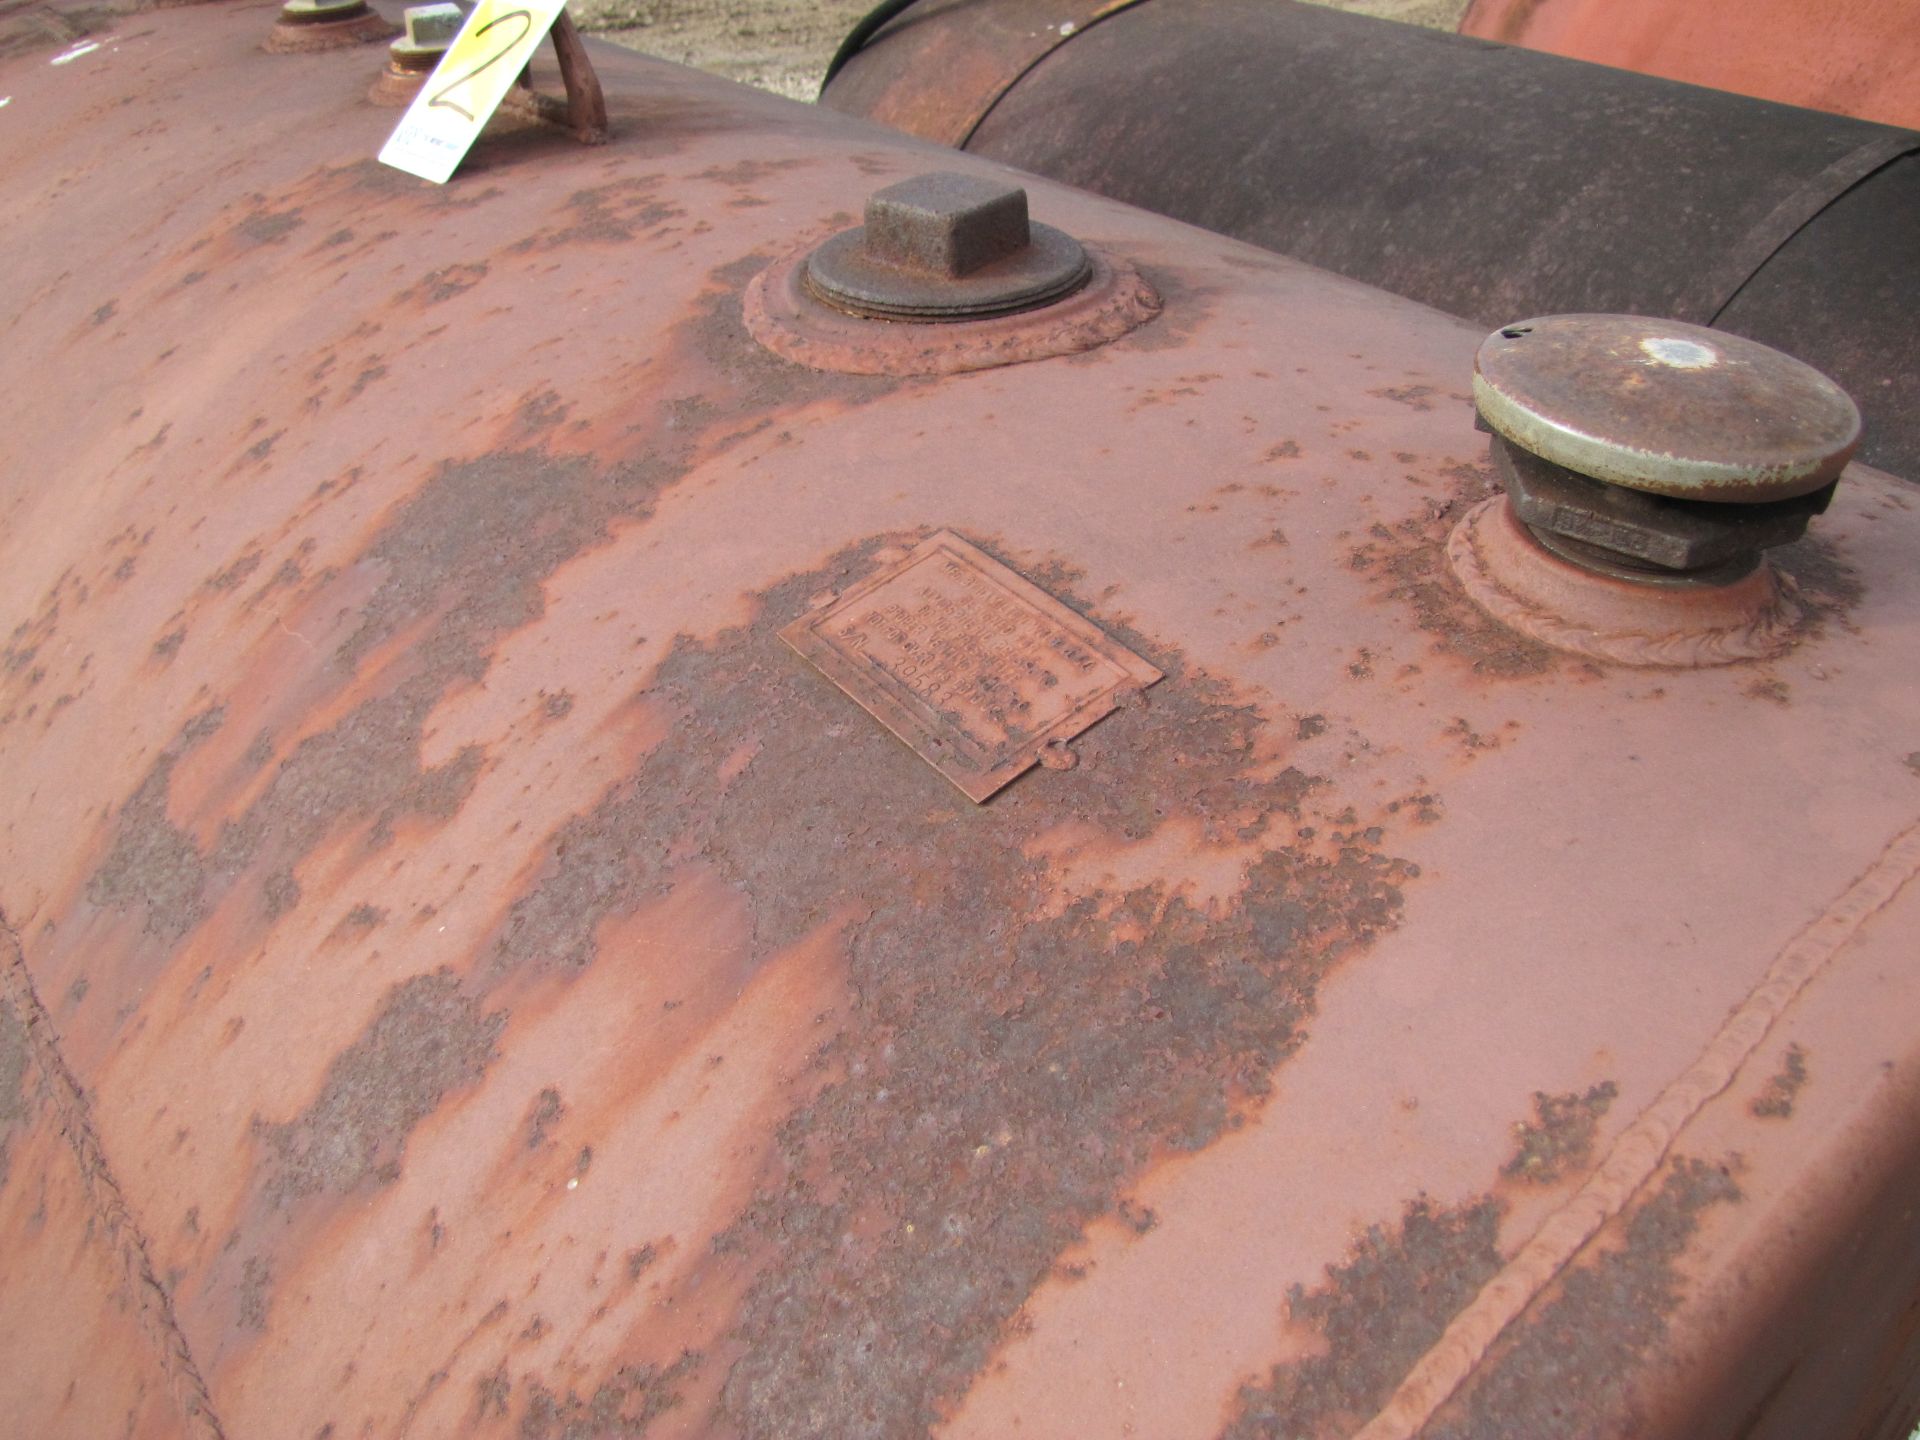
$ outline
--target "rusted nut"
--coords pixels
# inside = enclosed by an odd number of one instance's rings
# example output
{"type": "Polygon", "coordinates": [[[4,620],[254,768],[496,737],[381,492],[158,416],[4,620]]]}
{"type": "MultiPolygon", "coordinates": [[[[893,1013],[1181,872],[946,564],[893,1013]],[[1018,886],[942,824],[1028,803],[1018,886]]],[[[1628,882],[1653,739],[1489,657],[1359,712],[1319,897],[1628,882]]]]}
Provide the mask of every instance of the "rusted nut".
{"type": "Polygon", "coordinates": [[[856,315],[884,319],[955,321],[988,318],[1037,308],[1070,295],[1086,284],[1094,269],[1080,242],[1056,229],[1029,221],[1027,193],[1019,186],[972,175],[942,172],[912,178],[875,192],[866,204],[864,225],[831,237],[808,258],[805,277],[809,292],[824,303],[856,315]]]}
{"type": "Polygon", "coordinates": [[[1607,484],[1543,460],[1495,434],[1490,449],[1516,515],[1545,544],[1568,558],[1590,562],[1603,559],[1691,574],[1750,568],[1761,550],[1801,539],[1812,517],[1826,510],[1838,482],[1787,500],[1747,505],[1675,499],[1607,484]]]}
{"type": "Polygon", "coordinates": [[[286,0],[263,47],[271,53],[293,54],[317,52],[388,39],[396,34],[394,27],[362,0],[286,0]]]}
{"type": "Polygon", "coordinates": [[[454,2],[407,7],[403,15],[404,33],[390,44],[391,63],[396,71],[409,74],[430,71],[451,46],[465,20],[465,10],[454,2]]]}

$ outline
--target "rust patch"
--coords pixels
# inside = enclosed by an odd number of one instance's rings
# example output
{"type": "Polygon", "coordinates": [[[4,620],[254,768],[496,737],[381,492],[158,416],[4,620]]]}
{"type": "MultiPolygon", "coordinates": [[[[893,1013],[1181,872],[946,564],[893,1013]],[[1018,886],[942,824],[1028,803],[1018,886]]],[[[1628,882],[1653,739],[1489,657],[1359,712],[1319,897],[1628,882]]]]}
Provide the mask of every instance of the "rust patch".
{"type": "MultiPolygon", "coordinates": [[[[922,1433],[985,1361],[1020,1306],[1090,1219],[1115,1210],[1133,1179],[1158,1155],[1207,1145],[1265,1100],[1275,1068],[1298,1047],[1320,976],[1398,920],[1407,866],[1378,853],[1379,832],[1303,840],[1300,809],[1322,782],[1273,761],[1285,742],[1225,686],[1111,620],[1091,616],[1169,678],[1080,738],[1076,769],[1035,771],[977,807],[877,726],[851,722],[844,696],[785,649],[777,635],[822,589],[841,589],[871,569],[874,552],[909,537],[881,536],[760,595],[755,620],[705,641],[679,640],[644,693],[672,722],[632,775],[554,835],[544,869],[511,908],[492,946],[489,975],[584,966],[595,957],[600,926],[666,891],[682,866],[704,863],[751,900],[754,963],[799,941],[851,895],[865,910],[846,938],[853,1013],[818,1058],[838,1079],[788,1119],[760,1194],[715,1247],[751,1276],[720,1401],[727,1424],[747,1438],[827,1433],[849,1439],[922,1433]],[[1210,843],[1264,844],[1241,897],[1203,910],[1158,883],[1059,903],[1051,871],[1033,842],[1069,817],[1127,845],[1177,819],[1210,843]],[[749,744],[758,748],[743,769],[715,763],[749,744]]],[[[1079,612],[1062,568],[1020,565],[1079,612]]]]}
{"type": "Polygon", "coordinates": [[[748,158],[723,166],[716,165],[692,174],[689,179],[706,180],[736,188],[742,188],[755,185],[779,173],[813,164],[812,160],[801,157],[791,157],[775,161],[748,158]]]}
{"type": "Polygon", "coordinates": [[[1515,1125],[1516,1150],[1500,1172],[1508,1178],[1539,1185],[1554,1184],[1586,1166],[1590,1160],[1599,1120],[1605,1115],[1618,1093],[1617,1085],[1611,1080],[1594,1085],[1583,1094],[1573,1091],[1557,1095],[1534,1092],[1535,1119],[1515,1125]]]}
{"type": "Polygon", "coordinates": [[[140,786],[119,811],[115,840],[105,860],[89,879],[86,890],[88,901],[107,910],[140,910],[144,931],[168,946],[177,941],[197,924],[205,910],[206,865],[191,837],[174,824],[166,809],[172,770],[189,750],[217,730],[224,720],[224,710],[215,707],[192,718],[161,753],[140,786]]]}
{"type": "Polygon", "coordinates": [[[1785,1119],[1791,1117],[1796,1096],[1809,1079],[1806,1064],[1806,1052],[1799,1044],[1790,1044],[1785,1055],[1781,1070],[1769,1079],[1765,1087],[1749,1104],[1750,1113],[1757,1117],[1785,1119]]]}
{"type": "MultiPolygon", "coordinates": [[[[237,222],[232,228],[231,233],[240,249],[251,249],[278,242],[284,239],[304,222],[298,210],[276,212],[264,209],[258,209],[237,222]]],[[[252,196],[256,204],[264,202],[264,196],[252,196]]]]}
{"type": "Polygon", "coordinates": [[[1429,500],[1423,513],[1392,525],[1373,525],[1368,540],[1350,552],[1348,568],[1374,578],[1386,598],[1409,608],[1418,627],[1438,642],[1441,649],[1467,662],[1476,673],[1510,678],[1541,674],[1555,667],[1560,659],[1553,650],[1500,624],[1471,601],[1453,577],[1445,553],[1447,539],[1457,519],[1479,501],[1500,490],[1489,464],[1458,462],[1443,468],[1447,496],[1429,500]]]}
{"type": "Polygon", "coordinates": [[[114,846],[87,883],[87,899],[107,910],[141,912],[146,933],[170,947],[199,923],[212,901],[257,863],[267,863],[265,911],[270,920],[291,907],[299,895],[291,866],[338,823],[352,817],[369,823],[368,845],[384,845],[401,817],[447,818],[471,790],[482,758],[477,747],[466,747],[438,768],[422,770],[418,758],[424,720],[444,687],[445,679],[430,675],[404,683],[394,694],[363,702],[330,731],[306,738],[280,765],[263,793],[239,819],[226,822],[205,855],[166,813],[171,773],[183,753],[220,723],[219,709],[198,716],[161,755],[117,818],[114,846]]]}
{"type": "Polygon", "coordinates": [[[1385,387],[1369,391],[1369,395],[1398,403],[1418,411],[1431,411],[1434,407],[1433,397],[1440,393],[1434,387],[1422,384],[1412,384],[1398,387],[1385,387]]]}
{"type": "MultiPolygon", "coordinates": [[[[511,448],[442,466],[392,512],[355,564],[377,567],[381,578],[333,660],[344,675],[357,670],[370,652],[403,628],[424,622],[425,634],[412,648],[407,677],[390,692],[362,701],[330,729],[301,741],[245,813],[225,824],[204,856],[166,817],[167,789],[178,754],[201,717],[160,758],[121,812],[109,857],[89,881],[88,896],[103,907],[142,912],[147,932],[170,947],[197,924],[215,898],[251,868],[290,877],[300,858],[341,824],[365,823],[372,848],[384,844],[401,818],[446,819],[465,801],[484,757],[469,746],[435,769],[424,769],[419,756],[426,718],[450,687],[484,677],[499,637],[544,615],[543,581],[574,555],[607,539],[615,522],[644,519],[662,490],[682,478],[708,447],[737,441],[763,413],[833,399],[853,403],[898,389],[898,380],[817,375],[770,356],[746,336],[739,312],[740,288],[763,261],[753,255],[712,272],[714,285],[675,334],[665,372],[711,383],[721,399],[703,399],[702,424],[675,427],[693,395],[662,396],[650,426],[639,426],[655,443],[637,458],[607,469],[533,448],[511,448]]],[[[522,407],[528,424],[550,425],[566,408],[557,396],[541,394],[522,407]]]]}
{"type": "Polygon", "coordinates": [[[549,1086],[541,1090],[529,1108],[526,1120],[525,1149],[536,1150],[546,1142],[550,1130],[565,1115],[566,1107],[558,1090],[549,1086]]]}
{"type": "Polygon", "coordinates": [[[28,1038],[23,1020],[7,1000],[0,998],[0,1189],[4,1189],[10,1173],[9,1145],[12,1129],[27,1117],[28,1109],[27,1077],[29,1057],[28,1038]]]}
{"type": "Polygon", "coordinates": [[[273,1278],[273,1267],[271,1261],[258,1255],[246,1259],[238,1295],[237,1322],[242,1329],[254,1333],[265,1333],[273,1278]]]}
{"type": "Polygon", "coordinates": [[[666,175],[650,174],[622,179],[575,192],[568,198],[569,222],[557,228],[541,231],[507,247],[508,253],[519,254],[534,251],[546,251],[578,244],[628,245],[648,235],[658,235],[667,224],[686,217],[684,207],[660,196],[663,191],[670,191],[672,183],[666,175]]]}
{"type": "Polygon", "coordinates": [[[540,450],[510,450],[445,465],[396,511],[361,559],[382,566],[382,580],[363,609],[359,627],[340,645],[336,658],[345,667],[354,669],[371,649],[411,621],[432,615],[446,596],[460,595],[460,605],[423,645],[429,661],[453,661],[477,679],[484,666],[473,642],[530,622],[544,612],[541,581],[576,551],[603,537],[614,510],[588,460],[552,458],[540,450]]]}
{"type": "Polygon", "coordinates": [[[402,293],[401,298],[425,306],[435,305],[457,297],[479,284],[489,274],[489,265],[483,262],[453,264],[428,273],[422,280],[402,293]]]}
{"type": "MultiPolygon", "coordinates": [[[[699,1367],[700,1357],[689,1352],[668,1366],[624,1365],[586,1400],[570,1390],[563,1398],[535,1382],[529,1384],[530,1397],[519,1425],[521,1440],[641,1440],[659,1416],[677,1407],[682,1401],[681,1386],[699,1367]]],[[[495,1402],[504,1406],[505,1395],[502,1391],[495,1402]]]]}
{"type": "Polygon", "coordinates": [[[187,633],[184,627],[175,627],[162,636],[152,647],[152,655],[163,664],[171,661],[184,643],[187,633]]]}
{"type": "Polygon", "coordinates": [[[257,570],[264,558],[263,553],[257,549],[249,549],[229,565],[204,582],[206,588],[216,591],[230,591],[238,588],[257,570]]]}
{"type": "Polygon", "coordinates": [[[270,1154],[264,1193],[278,1207],[322,1191],[347,1192],[368,1181],[385,1184],[397,1175],[400,1156],[412,1129],[438,1106],[445,1092],[477,1083],[494,1057],[496,1041],[506,1022],[505,1011],[483,1012],[478,1002],[462,993],[458,979],[446,971],[414,977],[394,987],[364,1033],[331,1062],[318,1095],[298,1117],[288,1123],[255,1122],[255,1129],[270,1154]]]}
{"type": "Polygon", "coordinates": [[[1489,1197],[1456,1209],[1437,1208],[1424,1197],[1409,1204],[1397,1229],[1371,1226],[1342,1265],[1328,1267],[1326,1284],[1309,1294],[1296,1285],[1288,1297],[1289,1321],[1313,1335],[1317,1353],[1273,1367],[1266,1381],[1241,1387],[1235,1415],[1220,1439],[1332,1440],[1360,1429],[1439,1338],[1451,1320],[1499,1270],[1503,1259],[1496,1245],[1500,1206],[1489,1197]]]}
{"type": "Polygon", "coordinates": [[[1549,1298],[1538,1301],[1496,1348],[1465,1391],[1446,1406],[1424,1432],[1429,1440],[1505,1440],[1514,1436],[1553,1436],[1576,1440],[1618,1435],[1632,1429],[1627,1416],[1633,1378],[1666,1341],[1669,1319],[1684,1294],[1678,1264],[1709,1207],[1738,1200],[1741,1193],[1728,1168],[1685,1157],[1673,1160],[1658,1190],[1639,1205],[1625,1223],[1617,1247],[1567,1272],[1549,1298]]]}

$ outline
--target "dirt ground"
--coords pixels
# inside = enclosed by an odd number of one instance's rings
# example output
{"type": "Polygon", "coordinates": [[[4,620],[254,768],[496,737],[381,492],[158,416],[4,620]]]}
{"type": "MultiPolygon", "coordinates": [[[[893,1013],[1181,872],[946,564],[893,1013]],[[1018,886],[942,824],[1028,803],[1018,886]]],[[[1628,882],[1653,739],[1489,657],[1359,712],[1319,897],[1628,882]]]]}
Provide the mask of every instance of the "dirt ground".
{"type": "MultiPolygon", "coordinates": [[[[873,6],[876,0],[574,0],[573,11],[581,28],[613,42],[799,99],[813,100],[827,63],[843,38],[873,6]]],[[[1455,29],[1467,0],[1330,0],[1337,8],[1446,29],[1455,29]]]]}

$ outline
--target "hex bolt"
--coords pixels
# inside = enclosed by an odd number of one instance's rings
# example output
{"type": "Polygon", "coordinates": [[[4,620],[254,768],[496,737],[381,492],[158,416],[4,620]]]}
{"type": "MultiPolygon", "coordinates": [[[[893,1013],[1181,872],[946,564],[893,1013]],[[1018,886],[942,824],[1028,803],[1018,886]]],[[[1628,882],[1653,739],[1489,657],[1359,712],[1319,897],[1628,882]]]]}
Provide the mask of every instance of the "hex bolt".
{"type": "Polygon", "coordinates": [[[868,318],[943,322],[990,318],[1036,308],[1064,298],[1085,285],[1093,265],[1080,243],[1057,229],[1029,221],[1027,191],[1013,184],[968,174],[941,172],[914,177],[874,192],[866,203],[863,226],[834,235],[809,257],[804,274],[809,291],[818,299],[838,309],[868,318]]]}
{"type": "Polygon", "coordinates": [[[390,44],[390,54],[395,70],[410,73],[431,70],[451,46],[465,20],[466,10],[450,2],[407,7],[403,15],[405,33],[390,44]]]}
{"type": "Polygon", "coordinates": [[[1798,539],[1831,499],[1838,477],[1859,442],[1860,418],[1852,400],[1827,377],[1784,354],[1740,337],[1676,322],[1626,316],[1568,315],[1518,322],[1488,336],[1476,358],[1474,388],[1479,427],[1492,432],[1491,452],[1514,513],[1545,549],[1590,571],[1652,583],[1728,584],[1753,571],[1762,550],[1798,539]]]}

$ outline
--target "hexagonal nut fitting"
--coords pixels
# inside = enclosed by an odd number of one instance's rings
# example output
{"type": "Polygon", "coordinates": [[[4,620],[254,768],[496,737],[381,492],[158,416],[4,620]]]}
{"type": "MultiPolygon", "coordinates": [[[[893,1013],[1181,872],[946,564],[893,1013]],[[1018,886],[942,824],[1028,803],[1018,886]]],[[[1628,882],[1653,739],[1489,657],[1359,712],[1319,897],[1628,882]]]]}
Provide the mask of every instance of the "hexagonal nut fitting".
{"type": "Polygon", "coordinates": [[[1795,541],[1805,534],[1809,521],[1828,507],[1836,484],[1788,500],[1748,504],[1681,500],[1628,489],[1578,474],[1522,449],[1497,433],[1491,438],[1491,452],[1517,517],[1540,537],[1560,537],[1627,562],[1627,568],[1650,567],[1683,575],[1748,562],[1762,550],[1795,541]]]}
{"type": "Polygon", "coordinates": [[[461,5],[447,2],[407,7],[403,14],[404,34],[393,42],[391,48],[397,58],[445,54],[465,22],[466,12],[461,5]]]}

